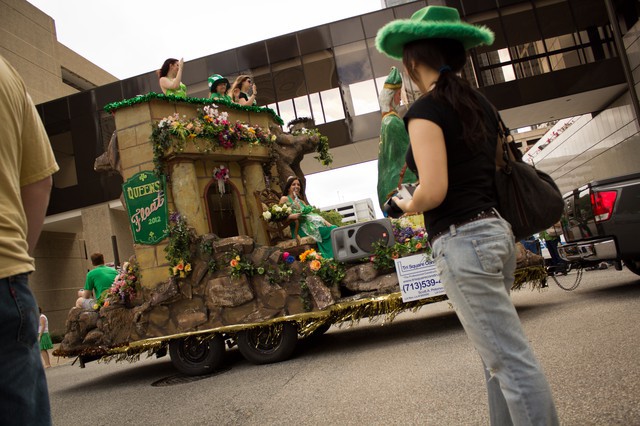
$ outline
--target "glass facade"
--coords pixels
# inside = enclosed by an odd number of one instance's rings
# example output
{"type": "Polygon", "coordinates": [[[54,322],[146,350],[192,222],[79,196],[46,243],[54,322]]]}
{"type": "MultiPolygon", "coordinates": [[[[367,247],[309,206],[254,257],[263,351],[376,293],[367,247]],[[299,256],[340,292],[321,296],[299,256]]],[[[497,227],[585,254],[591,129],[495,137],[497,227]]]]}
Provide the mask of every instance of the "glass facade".
{"type": "MultiPolygon", "coordinates": [[[[258,87],[258,104],[275,109],[286,123],[297,117],[313,117],[320,131],[328,137],[332,147],[378,138],[380,115],[377,97],[391,66],[402,68],[402,64],[376,52],[374,41],[377,30],[392,19],[410,17],[412,13],[426,5],[425,1],[417,1],[270,39],[187,62],[183,76],[190,97],[208,97],[207,77],[217,72],[232,81],[240,74],[251,74],[258,87]]],[[[616,52],[604,5],[601,0],[548,0],[540,1],[472,0],[453,0],[440,2],[456,8],[467,21],[488,26],[496,33],[495,45],[473,50],[462,74],[473,85],[481,88],[536,76],[613,58],[616,52]]],[[[119,176],[95,173],[92,160],[104,152],[114,128],[112,117],[101,110],[104,105],[160,89],[154,71],[38,106],[62,169],[57,176],[48,215],[118,198],[121,182],[119,176]]],[[[416,95],[406,76],[409,102],[416,95]]]]}

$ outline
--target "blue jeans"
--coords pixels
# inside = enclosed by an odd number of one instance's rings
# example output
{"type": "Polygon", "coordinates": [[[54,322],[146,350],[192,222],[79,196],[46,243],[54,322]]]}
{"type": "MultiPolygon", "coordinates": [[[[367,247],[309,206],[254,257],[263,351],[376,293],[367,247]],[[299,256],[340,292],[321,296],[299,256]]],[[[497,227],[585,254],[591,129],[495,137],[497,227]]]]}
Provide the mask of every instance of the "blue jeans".
{"type": "Polygon", "coordinates": [[[469,338],[478,352],[484,365],[488,394],[491,425],[558,425],[558,420],[549,385],[530,347],[509,294],[514,278],[516,259],[513,235],[509,223],[499,218],[488,218],[469,223],[456,228],[453,224],[447,233],[434,241],[432,245],[435,262],[447,295],[469,338]]]}
{"type": "Polygon", "coordinates": [[[0,425],[51,425],[50,406],[46,379],[38,344],[38,324],[39,318],[38,307],[34,297],[28,286],[28,274],[23,274],[0,279],[0,425]]]}

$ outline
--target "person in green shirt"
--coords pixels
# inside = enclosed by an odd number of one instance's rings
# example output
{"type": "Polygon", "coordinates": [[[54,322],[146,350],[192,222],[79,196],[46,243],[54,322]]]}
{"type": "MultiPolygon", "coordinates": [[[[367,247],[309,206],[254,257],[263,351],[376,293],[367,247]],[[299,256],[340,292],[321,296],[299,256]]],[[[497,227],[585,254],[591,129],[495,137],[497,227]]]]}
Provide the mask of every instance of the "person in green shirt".
{"type": "Polygon", "coordinates": [[[170,58],[164,61],[162,68],[157,72],[159,79],[159,83],[162,90],[165,95],[172,95],[178,97],[187,98],[187,87],[181,82],[184,62],[183,59],[178,60],[174,58],[170,58]]]}
{"type": "Polygon", "coordinates": [[[91,257],[92,264],[95,268],[89,271],[86,278],[83,297],[87,299],[97,300],[103,292],[111,287],[115,279],[118,274],[116,270],[105,265],[103,253],[93,253],[91,257]]]}
{"type": "Polygon", "coordinates": [[[227,92],[230,86],[228,79],[218,74],[212,74],[208,79],[208,83],[210,91],[210,98],[214,100],[221,99],[230,102],[232,102],[231,96],[228,95],[227,92]]]}

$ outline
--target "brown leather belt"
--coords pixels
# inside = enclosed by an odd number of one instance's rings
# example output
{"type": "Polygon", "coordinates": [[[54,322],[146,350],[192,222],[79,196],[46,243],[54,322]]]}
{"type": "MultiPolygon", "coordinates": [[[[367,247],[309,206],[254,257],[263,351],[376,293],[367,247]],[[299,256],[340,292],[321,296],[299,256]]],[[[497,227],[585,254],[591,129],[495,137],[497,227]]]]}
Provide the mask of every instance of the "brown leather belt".
{"type": "MultiPolygon", "coordinates": [[[[492,209],[484,210],[474,215],[467,219],[451,224],[457,228],[464,225],[483,219],[491,218],[493,217],[498,218],[500,217],[495,208],[490,208],[492,209]]],[[[450,232],[450,225],[447,229],[436,234],[432,238],[428,239],[431,244],[438,238],[450,232]]]]}

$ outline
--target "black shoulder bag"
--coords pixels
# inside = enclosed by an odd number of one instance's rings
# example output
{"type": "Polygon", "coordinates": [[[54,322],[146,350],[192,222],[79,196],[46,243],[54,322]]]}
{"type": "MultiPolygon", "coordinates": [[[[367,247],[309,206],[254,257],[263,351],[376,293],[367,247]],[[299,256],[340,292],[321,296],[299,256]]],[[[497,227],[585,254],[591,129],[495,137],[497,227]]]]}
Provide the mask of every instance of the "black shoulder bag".
{"type": "Polygon", "coordinates": [[[498,138],[496,150],[496,165],[495,184],[500,213],[511,225],[514,234],[517,241],[553,226],[561,217],[564,206],[562,195],[554,180],[547,174],[524,162],[521,155],[516,156],[509,144],[509,132],[496,111],[498,122],[498,138]]]}

